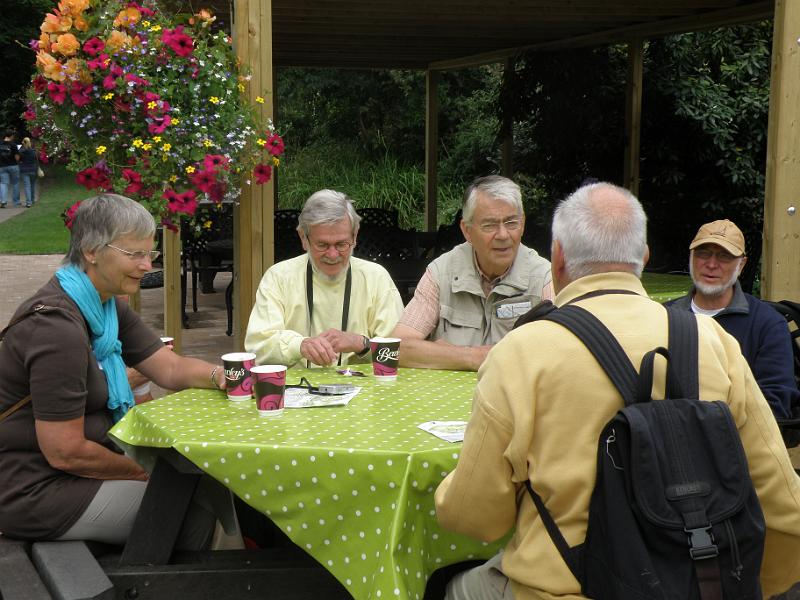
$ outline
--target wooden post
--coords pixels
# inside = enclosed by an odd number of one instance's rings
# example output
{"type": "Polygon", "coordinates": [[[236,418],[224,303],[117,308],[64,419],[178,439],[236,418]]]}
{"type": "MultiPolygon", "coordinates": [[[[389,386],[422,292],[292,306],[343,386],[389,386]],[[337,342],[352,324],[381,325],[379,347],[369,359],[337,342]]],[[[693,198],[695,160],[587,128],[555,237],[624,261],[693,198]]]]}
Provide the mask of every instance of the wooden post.
{"type": "MultiPolygon", "coordinates": [[[[504,112],[504,121],[502,125],[503,139],[501,149],[501,173],[504,177],[513,178],[513,118],[508,114],[504,112]]],[[[504,78],[507,80],[513,76],[514,62],[514,58],[506,58],[504,62],[504,78]]]]}
{"type": "Polygon", "coordinates": [[[796,0],[776,0],[775,5],[771,81],[768,129],[761,294],[764,299],[800,299],[800,199],[800,76],[800,3],[796,0]]]}
{"type": "Polygon", "coordinates": [[[425,139],[425,210],[424,215],[425,227],[426,231],[436,231],[438,226],[437,219],[437,169],[438,157],[437,153],[438,145],[438,83],[439,75],[438,71],[428,70],[426,74],[426,111],[425,116],[426,120],[425,139]]]}
{"type": "MultiPolygon", "coordinates": [[[[255,185],[251,173],[246,173],[244,179],[239,205],[234,212],[234,261],[235,265],[234,330],[240,345],[255,298],[256,289],[264,271],[274,262],[274,181],[264,185],[255,185]]],[[[272,19],[271,0],[235,0],[234,6],[235,14],[234,35],[236,52],[243,65],[250,69],[251,78],[246,87],[245,95],[253,104],[263,120],[271,120],[273,116],[272,35],[272,19]],[[254,101],[259,95],[267,101],[261,105],[254,101]]]]}
{"type": "Polygon", "coordinates": [[[633,194],[638,197],[639,193],[639,174],[640,152],[641,118],[643,67],[643,39],[637,39],[628,43],[628,65],[626,89],[626,142],[624,162],[624,186],[633,194]]]}
{"type": "Polygon", "coordinates": [[[164,334],[174,338],[174,350],[180,353],[182,341],[182,316],[183,308],[180,304],[183,300],[181,289],[181,239],[180,232],[173,232],[164,227],[163,237],[164,265],[163,271],[164,277],[164,334]]]}

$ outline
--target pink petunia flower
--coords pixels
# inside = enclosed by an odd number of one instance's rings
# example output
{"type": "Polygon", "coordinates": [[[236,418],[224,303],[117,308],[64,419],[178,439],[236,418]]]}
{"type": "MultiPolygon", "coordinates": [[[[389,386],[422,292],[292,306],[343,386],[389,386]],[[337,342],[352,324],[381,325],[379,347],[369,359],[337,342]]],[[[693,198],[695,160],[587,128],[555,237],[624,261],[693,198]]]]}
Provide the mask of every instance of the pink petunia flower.
{"type": "Polygon", "coordinates": [[[192,174],[191,179],[192,184],[200,191],[204,193],[210,192],[211,188],[216,182],[216,176],[214,172],[210,170],[200,170],[202,171],[197,171],[192,174]]]}
{"type": "Polygon", "coordinates": [[[168,47],[177,55],[183,57],[189,56],[193,51],[193,39],[182,31],[184,26],[180,25],[171,30],[167,29],[163,31],[161,38],[162,43],[168,47]]]}
{"type": "Polygon", "coordinates": [[[165,115],[162,117],[157,117],[152,120],[148,125],[148,130],[150,134],[155,135],[159,135],[165,131],[167,127],[171,124],[171,118],[169,115],[165,115]]]}
{"type": "Polygon", "coordinates": [[[273,133],[268,137],[266,147],[269,153],[274,156],[280,156],[284,151],[285,145],[280,135],[273,133]]]}
{"type": "Polygon", "coordinates": [[[137,194],[142,190],[144,186],[141,178],[141,174],[132,169],[124,168],[121,173],[123,178],[124,179],[129,182],[124,191],[127,194],[137,194]]]}
{"type": "Polygon", "coordinates": [[[216,171],[217,168],[221,167],[227,170],[228,166],[228,158],[223,155],[207,154],[204,158],[203,162],[205,169],[212,171],[216,171]]]}
{"type": "Polygon", "coordinates": [[[82,84],[77,81],[73,81],[70,90],[70,96],[75,106],[80,107],[84,106],[90,103],[92,99],[91,94],[93,87],[91,84],[82,84]]]}
{"type": "Polygon", "coordinates": [[[45,78],[38,74],[33,80],[32,84],[33,84],[34,89],[37,94],[42,94],[47,88],[47,82],[45,78]]]}
{"type": "Polygon", "coordinates": [[[102,80],[102,85],[105,90],[113,90],[116,86],[116,79],[113,75],[109,74],[102,80]]]}
{"type": "Polygon", "coordinates": [[[47,89],[51,99],[55,103],[60,105],[65,102],[66,98],[67,89],[65,85],[52,82],[47,84],[47,89]]]}
{"type": "Polygon", "coordinates": [[[84,43],[83,47],[83,51],[90,56],[95,57],[103,51],[105,47],[105,43],[100,39],[96,37],[92,37],[84,43]]]}
{"type": "Polygon", "coordinates": [[[62,217],[64,221],[66,227],[71,230],[74,222],[75,215],[82,201],[77,201],[62,213],[62,217]]]}
{"type": "Polygon", "coordinates": [[[36,119],[36,114],[35,110],[31,107],[28,107],[24,113],[22,115],[23,120],[32,121],[36,119]]]}
{"type": "Polygon", "coordinates": [[[265,184],[271,180],[272,174],[272,167],[269,165],[261,163],[256,166],[253,173],[257,184],[265,184]]]}

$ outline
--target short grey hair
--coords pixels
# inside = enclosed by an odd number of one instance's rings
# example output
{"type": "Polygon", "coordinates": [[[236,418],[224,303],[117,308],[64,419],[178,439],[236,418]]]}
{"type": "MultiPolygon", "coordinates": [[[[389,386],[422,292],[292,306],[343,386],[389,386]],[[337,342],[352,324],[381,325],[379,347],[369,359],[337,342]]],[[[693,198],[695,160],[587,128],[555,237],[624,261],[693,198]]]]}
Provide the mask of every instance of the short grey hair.
{"type": "Polygon", "coordinates": [[[96,196],[82,201],[75,214],[72,226],[69,250],[61,263],[68,265],[74,265],[82,269],[87,267],[84,252],[101,250],[106,245],[123,236],[130,235],[138,239],[154,238],[156,227],[154,219],[145,207],[133,200],[121,195],[108,193],[96,196]]]}
{"type": "Polygon", "coordinates": [[[504,201],[514,207],[519,215],[523,215],[523,208],[520,187],[513,181],[505,177],[494,175],[476,178],[468,187],[465,192],[462,213],[463,220],[467,223],[471,223],[477,200],[478,193],[482,193],[490,198],[504,201]]]}
{"type": "Polygon", "coordinates": [[[346,218],[350,220],[352,233],[355,237],[361,219],[354,209],[352,200],[344,193],[328,189],[322,189],[311,195],[307,200],[299,216],[297,230],[307,237],[310,226],[325,224],[331,225],[339,222],[346,218]]]}
{"type": "Polygon", "coordinates": [[[647,218],[641,205],[634,195],[627,190],[609,183],[601,182],[581,187],[560,203],[555,210],[552,227],[552,239],[560,244],[564,255],[566,275],[572,280],[599,272],[605,272],[607,264],[628,264],[635,275],[640,278],[643,269],[646,250],[646,234],[647,218]],[[595,195],[601,191],[614,192],[627,202],[624,210],[608,210],[595,195]]]}

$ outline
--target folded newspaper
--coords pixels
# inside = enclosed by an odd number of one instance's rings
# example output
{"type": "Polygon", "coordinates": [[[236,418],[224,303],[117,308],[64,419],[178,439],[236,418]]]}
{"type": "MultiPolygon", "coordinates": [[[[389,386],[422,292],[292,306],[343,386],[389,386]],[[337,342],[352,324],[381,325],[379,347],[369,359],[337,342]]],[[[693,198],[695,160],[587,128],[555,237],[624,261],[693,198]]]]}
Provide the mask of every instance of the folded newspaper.
{"type": "Polygon", "coordinates": [[[463,441],[465,429],[467,424],[467,421],[430,421],[421,424],[417,427],[428,432],[443,440],[450,442],[459,442],[463,441]]]}
{"type": "Polygon", "coordinates": [[[304,388],[286,388],[284,395],[284,408],[306,408],[317,407],[340,406],[347,405],[352,398],[359,393],[361,387],[355,387],[354,390],[348,393],[339,395],[325,395],[313,394],[304,388]]]}

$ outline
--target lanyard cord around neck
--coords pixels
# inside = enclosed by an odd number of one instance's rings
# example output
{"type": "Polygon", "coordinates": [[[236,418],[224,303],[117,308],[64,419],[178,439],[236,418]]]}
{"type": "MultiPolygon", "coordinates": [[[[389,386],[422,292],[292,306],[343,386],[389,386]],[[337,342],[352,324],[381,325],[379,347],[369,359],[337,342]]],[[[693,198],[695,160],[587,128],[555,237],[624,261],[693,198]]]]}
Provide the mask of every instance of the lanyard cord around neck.
{"type": "MultiPolygon", "coordinates": [[[[341,332],[345,332],[347,329],[352,282],[352,277],[351,266],[348,266],[346,277],[343,302],[341,332]]],[[[310,258],[307,264],[306,283],[306,290],[309,326],[309,335],[311,334],[313,325],[313,274],[310,258]]],[[[338,359],[337,366],[341,366],[342,356],[340,352],[338,359]]],[[[307,360],[307,366],[310,367],[310,365],[307,360]]]]}

